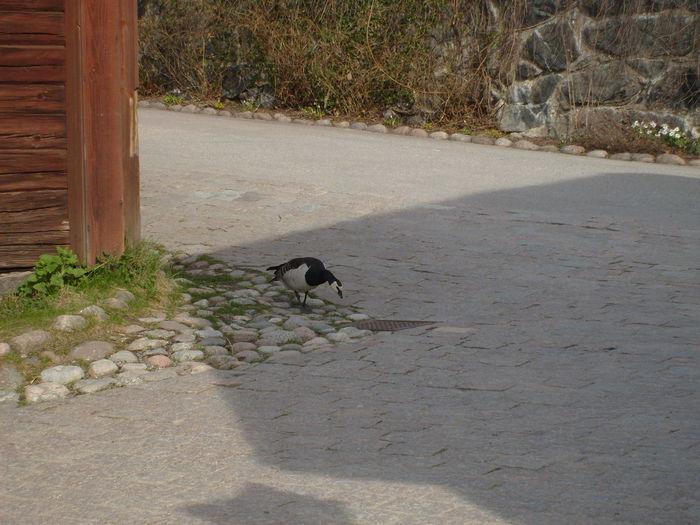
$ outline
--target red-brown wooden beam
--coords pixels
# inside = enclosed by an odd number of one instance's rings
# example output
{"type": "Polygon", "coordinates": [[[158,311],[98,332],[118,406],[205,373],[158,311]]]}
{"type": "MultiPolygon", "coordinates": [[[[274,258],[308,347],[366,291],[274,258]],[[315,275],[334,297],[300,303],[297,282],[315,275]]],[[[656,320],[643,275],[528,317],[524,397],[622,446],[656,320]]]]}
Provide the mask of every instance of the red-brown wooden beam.
{"type": "Polygon", "coordinates": [[[139,232],[132,226],[139,215],[138,202],[138,155],[135,147],[136,125],[136,94],[137,80],[133,74],[137,39],[136,16],[136,0],[66,0],[65,7],[67,57],[66,62],[66,104],[68,155],[68,204],[71,246],[85,263],[92,265],[101,254],[108,253],[117,256],[123,253],[126,239],[136,240],[139,232]]]}

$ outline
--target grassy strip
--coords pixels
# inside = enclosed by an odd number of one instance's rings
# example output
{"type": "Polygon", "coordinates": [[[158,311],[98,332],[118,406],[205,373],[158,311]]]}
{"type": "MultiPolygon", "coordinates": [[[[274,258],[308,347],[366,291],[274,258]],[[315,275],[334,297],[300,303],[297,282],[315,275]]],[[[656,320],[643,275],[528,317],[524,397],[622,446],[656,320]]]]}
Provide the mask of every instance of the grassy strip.
{"type": "MultiPolygon", "coordinates": [[[[48,326],[56,316],[64,314],[74,314],[86,306],[99,303],[110,296],[118,289],[127,289],[137,297],[130,305],[129,315],[151,307],[166,308],[172,304],[178,291],[172,281],[172,274],[164,262],[165,250],[153,243],[145,242],[135,246],[128,247],[121,258],[108,257],[103,259],[94,267],[89,269],[84,278],[72,286],[64,285],[60,287],[53,293],[42,293],[25,288],[12,295],[0,298],[0,340],[4,340],[29,329],[48,326]]],[[[110,320],[118,324],[126,314],[118,310],[110,311],[110,320]]]]}

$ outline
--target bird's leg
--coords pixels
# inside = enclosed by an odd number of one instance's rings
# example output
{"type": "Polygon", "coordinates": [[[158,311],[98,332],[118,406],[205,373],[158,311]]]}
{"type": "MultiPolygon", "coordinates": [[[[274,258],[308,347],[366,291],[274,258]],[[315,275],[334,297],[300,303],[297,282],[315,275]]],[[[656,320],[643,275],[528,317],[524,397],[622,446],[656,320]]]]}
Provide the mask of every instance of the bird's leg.
{"type": "Polygon", "coordinates": [[[305,293],[303,302],[300,307],[301,311],[304,312],[310,312],[310,308],[306,305],[306,301],[308,296],[308,293],[309,292],[305,293]]]}
{"type": "Polygon", "coordinates": [[[298,292],[294,291],[295,297],[296,295],[297,302],[301,304],[301,300],[300,296],[298,292]]]}

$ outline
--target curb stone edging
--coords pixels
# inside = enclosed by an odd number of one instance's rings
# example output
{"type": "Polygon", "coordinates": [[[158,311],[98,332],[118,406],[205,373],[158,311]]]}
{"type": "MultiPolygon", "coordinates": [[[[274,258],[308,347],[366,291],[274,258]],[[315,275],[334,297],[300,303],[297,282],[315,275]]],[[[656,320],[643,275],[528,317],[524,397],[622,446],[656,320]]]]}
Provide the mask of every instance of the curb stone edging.
{"type": "Polygon", "coordinates": [[[605,150],[596,150],[586,151],[583,147],[576,145],[567,145],[560,147],[552,145],[538,146],[522,138],[523,133],[515,133],[495,139],[490,137],[466,135],[455,133],[451,134],[441,131],[429,132],[422,128],[411,128],[407,126],[400,126],[396,128],[388,128],[382,124],[369,125],[364,122],[358,121],[350,123],[346,121],[335,122],[325,118],[314,120],[299,118],[291,118],[281,113],[254,112],[246,111],[232,114],[228,111],[213,112],[190,104],[184,108],[179,105],[167,106],[161,102],[152,102],[143,100],[138,103],[139,108],[161,109],[194,114],[199,113],[203,114],[266,121],[273,121],[305,125],[327,126],[379,133],[386,133],[441,140],[447,140],[484,145],[495,145],[501,147],[511,147],[523,150],[554,152],[592,158],[606,158],[612,160],[618,160],[700,167],[700,158],[692,159],[687,161],[678,155],[665,153],[655,157],[649,153],[638,154],[624,153],[610,154],[605,150]],[[534,147],[527,147],[523,144],[517,144],[526,142],[534,147]],[[459,138],[460,135],[466,138],[459,138]]]}

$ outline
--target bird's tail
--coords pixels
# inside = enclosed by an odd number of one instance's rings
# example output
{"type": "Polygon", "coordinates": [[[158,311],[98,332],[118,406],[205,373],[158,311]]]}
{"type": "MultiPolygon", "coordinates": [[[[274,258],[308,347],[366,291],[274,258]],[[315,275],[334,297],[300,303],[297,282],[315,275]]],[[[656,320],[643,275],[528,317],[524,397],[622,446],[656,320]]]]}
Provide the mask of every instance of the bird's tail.
{"type": "Polygon", "coordinates": [[[270,283],[278,280],[280,276],[279,271],[279,270],[282,265],[277,265],[279,266],[272,266],[267,268],[267,271],[274,271],[275,273],[274,277],[269,281],[270,283]]]}

